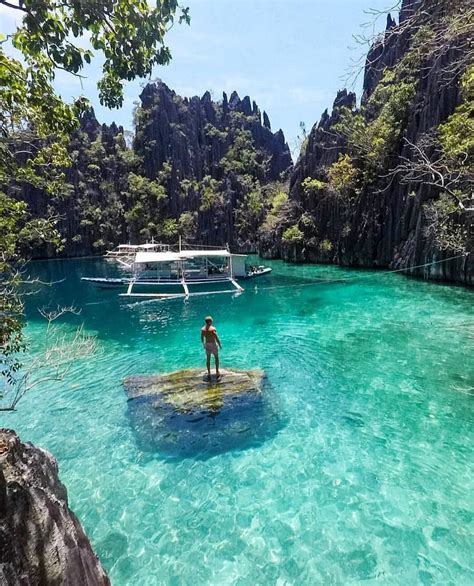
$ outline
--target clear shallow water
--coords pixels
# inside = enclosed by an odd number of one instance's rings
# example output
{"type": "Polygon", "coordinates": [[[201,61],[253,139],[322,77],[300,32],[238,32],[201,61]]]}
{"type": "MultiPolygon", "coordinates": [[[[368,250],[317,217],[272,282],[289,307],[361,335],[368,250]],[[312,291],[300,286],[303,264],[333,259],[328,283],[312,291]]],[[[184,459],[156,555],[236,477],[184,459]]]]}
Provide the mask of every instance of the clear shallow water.
{"type": "Polygon", "coordinates": [[[240,297],[219,296],[182,301],[133,303],[80,283],[80,276],[114,273],[101,259],[33,263],[32,269],[44,279],[66,280],[30,299],[28,333],[37,349],[45,343],[45,325],[34,306],[74,303],[82,309],[81,316],[62,319],[66,330],[83,321],[87,331],[97,334],[101,352],[77,366],[65,382],[44,387],[23,400],[15,414],[1,414],[0,425],[15,428],[23,438],[51,450],[59,461],[61,477],[67,486],[71,505],[80,518],[114,585],[195,584],[473,584],[474,477],[472,467],[474,358],[473,295],[469,290],[407,279],[403,276],[350,272],[332,267],[296,266],[273,262],[273,276],[249,283],[240,297]],[[277,420],[270,418],[261,436],[242,433],[241,441],[224,442],[220,449],[185,450],[181,458],[146,445],[131,421],[121,380],[127,375],[160,372],[204,364],[198,333],[204,314],[213,314],[224,346],[223,366],[260,367],[267,371],[272,409],[278,410],[277,420]],[[313,279],[346,277],[360,274],[369,278],[340,283],[307,286],[313,279]]]}

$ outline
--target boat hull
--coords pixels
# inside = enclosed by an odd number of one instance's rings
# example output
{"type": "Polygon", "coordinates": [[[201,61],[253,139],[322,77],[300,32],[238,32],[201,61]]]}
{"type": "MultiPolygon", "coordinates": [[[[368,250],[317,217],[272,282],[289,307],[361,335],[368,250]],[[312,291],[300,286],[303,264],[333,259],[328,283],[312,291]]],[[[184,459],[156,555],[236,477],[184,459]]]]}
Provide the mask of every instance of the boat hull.
{"type": "MultiPolygon", "coordinates": [[[[81,280],[102,289],[122,289],[127,288],[130,282],[130,278],[116,278],[94,277],[82,277],[81,280]]],[[[246,276],[236,277],[236,280],[247,280],[256,278],[270,274],[272,270],[271,268],[266,268],[247,273],[246,276]]],[[[179,282],[173,283],[167,283],[166,281],[160,282],[141,281],[137,280],[136,285],[164,285],[162,286],[171,285],[181,286],[179,282]]],[[[189,280],[188,283],[193,284],[193,280],[189,280]]],[[[208,283],[212,283],[212,280],[209,280],[208,283]]]]}
{"type": "Polygon", "coordinates": [[[255,271],[249,271],[245,276],[241,277],[237,277],[237,280],[243,279],[247,280],[267,275],[271,273],[272,269],[268,267],[262,269],[258,269],[255,271]]]}
{"type": "MultiPolygon", "coordinates": [[[[153,297],[164,297],[187,296],[181,281],[167,280],[161,280],[139,279],[133,281],[133,288],[134,294],[126,296],[153,297]]],[[[196,279],[185,281],[189,291],[189,295],[200,295],[206,293],[214,293],[235,292],[235,287],[228,288],[232,285],[232,281],[228,279],[211,278],[204,280],[196,279]]],[[[118,278],[82,277],[81,280],[101,289],[115,289],[127,291],[132,280],[128,278],[118,278]]]]}
{"type": "Polygon", "coordinates": [[[99,288],[104,289],[123,289],[127,287],[131,279],[123,278],[104,278],[96,277],[98,278],[88,277],[82,277],[81,280],[82,281],[92,284],[99,288]]]}

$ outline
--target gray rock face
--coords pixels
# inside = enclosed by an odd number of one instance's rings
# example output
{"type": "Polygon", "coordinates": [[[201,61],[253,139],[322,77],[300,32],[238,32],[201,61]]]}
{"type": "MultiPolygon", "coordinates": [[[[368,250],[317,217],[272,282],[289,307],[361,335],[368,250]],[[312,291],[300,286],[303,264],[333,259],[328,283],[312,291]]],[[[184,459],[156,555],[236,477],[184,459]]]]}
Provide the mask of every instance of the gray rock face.
{"type": "Polygon", "coordinates": [[[129,414],[139,447],[146,452],[160,451],[164,456],[206,458],[223,451],[242,449],[262,442],[275,433],[282,423],[263,371],[229,369],[221,370],[222,379],[207,381],[207,374],[200,369],[188,369],[160,375],[128,377],[123,383],[128,397],[129,414]]]}
{"type": "Polygon", "coordinates": [[[143,160],[143,170],[146,177],[156,179],[166,163],[172,166],[172,174],[166,186],[171,216],[178,218],[182,212],[190,211],[198,214],[196,241],[206,244],[221,244],[226,242],[239,249],[234,227],[235,211],[245,195],[232,170],[224,172],[221,166],[224,156],[235,143],[238,129],[250,132],[255,149],[269,161],[265,170],[261,170],[257,178],[262,185],[279,179],[290,171],[292,164],[291,154],[282,131],[272,132],[267,114],[263,112],[263,124],[258,106],[246,95],[242,100],[235,90],[229,100],[224,92],[222,102],[214,102],[207,91],[202,97],[182,98],[160,80],[147,85],[140,96],[143,115],[137,126],[133,149],[143,160]],[[198,193],[190,193],[184,198],[180,186],[183,180],[200,181],[207,176],[224,183],[223,194],[224,201],[217,218],[214,210],[204,211],[200,209],[200,197],[198,193]]]}
{"type": "MultiPolygon", "coordinates": [[[[474,255],[426,267],[410,268],[455,256],[456,252],[437,249],[434,243],[425,237],[422,204],[438,195],[438,191],[426,184],[408,186],[394,180],[387,188],[363,187],[350,216],[344,212],[344,207],[337,198],[319,197],[306,197],[300,183],[307,177],[324,179],[324,171],[348,150],[345,141],[332,130],[340,118],[341,105],[356,109],[355,96],[344,91],[338,94],[331,114],[324,112],[319,123],[312,128],[307,145],[295,166],[290,182],[290,199],[300,212],[310,212],[314,221],[313,233],[316,241],[328,240],[334,245],[330,253],[309,245],[303,250],[295,246],[268,246],[262,252],[292,260],[319,262],[331,262],[342,265],[368,267],[408,268],[407,273],[424,278],[474,284],[474,255]]],[[[456,55],[449,52],[419,73],[415,100],[407,119],[403,137],[415,144],[421,136],[445,121],[460,102],[458,79],[453,78],[448,84],[443,76],[443,70],[456,55]]],[[[387,31],[369,51],[365,72],[362,104],[366,103],[382,78],[385,68],[392,67],[401,60],[408,50],[414,31],[407,26],[398,33],[396,22],[390,17],[387,21],[387,31]]],[[[405,22],[421,0],[403,0],[399,22],[405,22]]],[[[410,158],[413,154],[401,140],[396,155],[410,158]]],[[[442,10],[435,4],[433,10],[442,10]]]]}
{"type": "MultiPolygon", "coordinates": [[[[151,212],[150,217],[158,222],[165,217],[176,220],[185,212],[190,212],[196,219],[196,233],[192,235],[195,241],[204,244],[231,244],[236,251],[246,246],[245,235],[237,237],[236,212],[248,192],[239,179],[238,171],[223,165],[223,158],[235,144],[241,130],[250,133],[253,152],[262,164],[257,166],[253,178],[263,185],[287,176],[292,166],[291,154],[282,131],[272,133],[267,114],[262,115],[256,103],[247,96],[241,99],[235,90],[228,99],[224,92],[222,102],[213,101],[208,91],[201,97],[183,98],[158,80],[145,86],[140,97],[142,106],[138,117],[133,149],[127,149],[123,128],[113,124],[99,124],[92,109],[83,113],[80,119],[80,130],[72,134],[70,147],[72,166],[64,171],[69,185],[62,197],[53,199],[40,190],[27,186],[12,195],[27,202],[34,216],[45,217],[52,205],[59,218],[58,227],[66,242],[60,256],[80,256],[99,253],[119,243],[143,241],[144,237],[140,232],[146,223],[132,228],[125,216],[134,206],[135,200],[130,199],[128,181],[130,173],[156,180],[167,164],[171,169],[168,178],[162,182],[166,192],[166,207],[157,218],[151,212]],[[222,202],[218,210],[201,208],[201,195],[197,185],[206,176],[218,182],[222,202]],[[182,183],[187,181],[188,187],[183,190],[182,183]]],[[[32,251],[33,257],[52,257],[58,254],[51,246],[41,246],[32,251]]]]}
{"type": "Polygon", "coordinates": [[[12,430],[0,429],[0,584],[7,586],[107,586],[110,582],[97,557],[94,553],[78,519],[68,507],[66,489],[59,479],[57,463],[49,453],[31,445],[22,443],[12,430]]]}

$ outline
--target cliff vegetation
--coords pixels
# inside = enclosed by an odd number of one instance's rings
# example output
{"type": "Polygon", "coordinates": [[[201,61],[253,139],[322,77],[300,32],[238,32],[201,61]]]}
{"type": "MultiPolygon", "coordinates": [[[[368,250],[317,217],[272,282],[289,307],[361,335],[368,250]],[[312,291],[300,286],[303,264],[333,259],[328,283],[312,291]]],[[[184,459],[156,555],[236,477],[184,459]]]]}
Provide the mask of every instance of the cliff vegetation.
{"type": "Polygon", "coordinates": [[[261,254],[298,261],[330,262],[352,266],[406,268],[414,274],[472,284],[474,277],[473,241],[474,119],[473,58],[472,44],[474,20],[472,4],[464,0],[405,0],[401,3],[398,24],[389,14],[386,31],[373,42],[365,65],[363,97],[358,107],[355,95],[344,90],[337,95],[331,115],[326,111],[318,124],[314,126],[303,146],[290,181],[290,193],[287,207],[271,218],[271,232],[263,229],[260,240],[261,254]],[[458,256],[452,261],[417,268],[409,268],[458,256]]]}

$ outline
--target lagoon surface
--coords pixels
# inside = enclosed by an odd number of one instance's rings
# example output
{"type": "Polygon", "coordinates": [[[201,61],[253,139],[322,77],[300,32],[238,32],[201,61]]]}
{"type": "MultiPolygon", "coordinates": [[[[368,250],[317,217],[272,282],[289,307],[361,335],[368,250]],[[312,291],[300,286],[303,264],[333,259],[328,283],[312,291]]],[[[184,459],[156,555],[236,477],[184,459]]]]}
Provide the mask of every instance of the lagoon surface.
{"type": "Polygon", "coordinates": [[[67,487],[71,506],[80,519],[114,586],[169,584],[257,585],[276,584],[474,584],[474,475],[473,471],[474,419],[474,350],[473,293],[467,289],[414,280],[398,274],[353,271],[325,266],[294,266],[275,260],[271,276],[246,283],[246,291],[240,296],[220,295],[183,300],[137,302],[80,282],[80,276],[117,276],[119,271],[102,259],[33,262],[29,269],[44,280],[61,281],[28,298],[28,330],[32,354],[46,344],[46,325],[36,306],[76,305],[82,314],[64,316],[57,324],[67,333],[83,322],[85,330],[97,336],[99,352],[77,363],[66,380],[32,391],[13,414],[1,414],[0,425],[14,428],[23,438],[51,451],[59,462],[61,478],[67,487]],[[223,344],[222,366],[265,369],[267,376],[267,411],[260,410],[229,438],[229,422],[212,413],[212,431],[201,441],[190,443],[177,434],[174,449],[168,449],[141,432],[140,423],[131,417],[122,383],[123,377],[205,365],[199,334],[204,315],[212,314],[223,344]]]}

